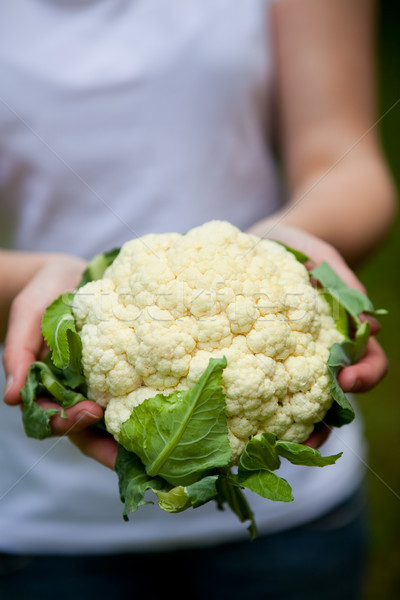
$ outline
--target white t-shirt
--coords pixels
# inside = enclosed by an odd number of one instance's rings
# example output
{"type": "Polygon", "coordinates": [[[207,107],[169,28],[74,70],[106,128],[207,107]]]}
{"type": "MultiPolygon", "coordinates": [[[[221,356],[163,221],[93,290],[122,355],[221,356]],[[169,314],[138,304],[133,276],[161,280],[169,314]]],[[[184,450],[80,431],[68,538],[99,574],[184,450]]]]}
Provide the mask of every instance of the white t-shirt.
{"type": "MultiPolygon", "coordinates": [[[[112,0],[21,0],[15,3],[3,3],[0,9],[0,224],[3,246],[32,251],[62,251],[89,258],[95,253],[118,246],[132,238],[149,232],[184,231],[211,219],[226,219],[243,229],[276,210],[280,203],[278,179],[269,143],[273,69],[267,0],[112,0]]],[[[213,503],[172,516],[155,506],[145,505],[124,523],[115,474],[82,455],[67,439],[33,440],[24,436],[19,409],[0,405],[0,551],[71,553],[162,549],[209,544],[248,537],[246,529],[230,511],[219,512],[213,503]]],[[[284,466],[281,473],[292,485],[296,502],[292,504],[271,503],[249,493],[260,532],[274,531],[303,522],[334,506],[357,486],[362,477],[364,449],[358,421],[333,433],[323,449],[324,453],[344,452],[336,466],[319,469],[284,466]]]]}

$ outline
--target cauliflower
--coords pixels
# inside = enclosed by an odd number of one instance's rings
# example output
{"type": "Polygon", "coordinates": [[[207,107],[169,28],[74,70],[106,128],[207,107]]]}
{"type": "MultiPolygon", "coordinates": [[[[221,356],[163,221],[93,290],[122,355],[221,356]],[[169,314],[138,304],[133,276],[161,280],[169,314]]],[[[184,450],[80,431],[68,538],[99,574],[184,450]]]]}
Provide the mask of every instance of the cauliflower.
{"type": "Polygon", "coordinates": [[[332,344],[343,341],[343,335],[337,330],[327,302],[311,285],[307,269],[282,245],[244,233],[227,222],[212,221],[181,235],[173,233],[147,236],[127,242],[101,279],[87,283],[74,296],[73,311],[82,342],[82,366],[88,386],[88,397],[104,406],[106,428],[118,439],[118,433],[135,406],[159,393],[167,395],[176,389],[185,390],[193,386],[207,367],[210,358],[226,357],[227,365],[222,376],[222,385],[226,400],[226,415],[233,463],[237,463],[249,439],[259,433],[271,432],[284,441],[302,442],[310,435],[316,422],[322,419],[332,404],[327,362],[332,344]]]}
{"type": "Polygon", "coordinates": [[[88,398],[105,407],[104,427],[118,442],[117,470],[125,517],[144,503],[145,490],[153,490],[162,509],[175,513],[214,500],[221,509],[227,503],[242,521],[250,519],[250,534],[255,535],[254,518],[240,489],[245,488],[273,501],[292,501],[290,484],[276,474],[282,457],[297,465],[320,466],[332,465],[341,454],[326,457],[302,444],[321,420],[338,427],[352,421],[355,413],[336,380],[340,368],[357,361],[364,353],[369,335],[369,323],[360,321],[359,313],[381,314],[360,291],[348,288],[325,262],[309,272],[304,265],[308,258],[282,244],[247,234],[225,221],[211,221],[182,235],[175,233],[147,235],[124,244],[122,248],[94,257],[75,292],[60,297],[47,307],[41,329],[50,351],[45,360],[31,365],[23,391],[23,421],[27,435],[41,439],[51,435],[50,418],[57,409],[42,409],[34,400],[46,390],[64,409],[88,398]]]}

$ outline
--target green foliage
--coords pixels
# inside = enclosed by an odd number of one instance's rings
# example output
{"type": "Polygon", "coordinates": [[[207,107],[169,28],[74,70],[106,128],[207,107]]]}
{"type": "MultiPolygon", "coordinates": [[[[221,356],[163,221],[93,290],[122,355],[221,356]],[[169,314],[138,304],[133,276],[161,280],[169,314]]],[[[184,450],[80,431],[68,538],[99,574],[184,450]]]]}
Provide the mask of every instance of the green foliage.
{"type": "Polygon", "coordinates": [[[133,409],[130,417],[122,426],[119,436],[119,442],[128,450],[139,456],[146,468],[148,474],[152,476],[159,475],[171,484],[175,486],[192,484],[214,468],[228,464],[231,456],[225,412],[225,397],[221,385],[222,371],[226,365],[226,358],[210,360],[208,366],[198,381],[189,391],[176,391],[167,397],[160,394],[148,399],[133,409]]]}
{"type": "Polygon", "coordinates": [[[378,315],[386,314],[386,311],[381,309],[375,309],[369,298],[364,294],[360,290],[348,287],[344,282],[330,266],[325,262],[323,262],[311,271],[310,275],[321,283],[324,289],[328,290],[332,297],[336,298],[337,302],[341,305],[354,320],[359,325],[359,316],[362,312],[377,316],[378,315]]]}
{"type": "Polygon", "coordinates": [[[312,466],[325,466],[333,464],[341,455],[323,457],[318,450],[299,444],[277,440],[276,436],[271,433],[263,433],[252,438],[247,444],[240,460],[237,477],[240,485],[247,488],[261,496],[274,501],[292,502],[293,498],[291,488],[287,481],[272,472],[280,467],[280,457],[284,457],[295,465],[312,466]]]}
{"type": "Polygon", "coordinates": [[[125,520],[128,520],[128,515],[130,511],[134,512],[142,505],[146,503],[144,499],[145,492],[149,489],[156,491],[167,487],[166,483],[158,478],[153,478],[149,477],[143,465],[138,457],[134,454],[129,452],[119,445],[117,458],[115,468],[119,481],[119,488],[121,500],[124,504],[124,511],[123,515],[125,520]]]}
{"type": "Polygon", "coordinates": [[[81,280],[79,284],[78,289],[86,284],[86,283],[97,280],[102,278],[106,269],[111,265],[120,252],[120,248],[116,248],[107,252],[96,255],[90,262],[88,266],[84,272],[81,280]]]}
{"type": "Polygon", "coordinates": [[[310,275],[322,285],[322,294],[327,297],[337,327],[347,338],[341,343],[335,343],[331,349],[327,364],[328,374],[330,381],[330,392],[334,402],[324,420],[327,424],[338,427],[349,423],[354,419],[355,415],[353,408],[338,383],[337,377],[341,369],[360,360],[365,355],[370,332],[370,326],[368,322],[361,322],[359,317],[362,312],[376,316],[387,314],[384,309],[375,309],[369,298],[359,290],[348,287],[336,273],[327,263],[323,262],[310,272],[310,275]]]}
{"type": "Polygon", "coordinates": [[[43,439],[51,435],[50,421],[51,416],[60,412],[56,409],[42,409],[35,401],[38,396],[49,396],[57,401],[62,409],[68,408],[82,401],[87,399],[84,395],[74,389],[63,380],[63,372],[52,367],[44,362],[35,362],[29,368],[25,384],[21,391],[21,395],[23,402],[23,422],[26,434],[30,437],[39,439],[43,439]]]}
{"type": "Polygon", "coordinates": [[[50,350],[51,362],[52,366],[61,371],[61,375],[64,380],[70,387],[75,388],[84,382],[84,378],[81,366],[81,361],[82,345],[80,337],[76,329],[74,317],[72,311],[73,293],[62,294],[46,310],[42,320],[42,334],[50,350]]]}

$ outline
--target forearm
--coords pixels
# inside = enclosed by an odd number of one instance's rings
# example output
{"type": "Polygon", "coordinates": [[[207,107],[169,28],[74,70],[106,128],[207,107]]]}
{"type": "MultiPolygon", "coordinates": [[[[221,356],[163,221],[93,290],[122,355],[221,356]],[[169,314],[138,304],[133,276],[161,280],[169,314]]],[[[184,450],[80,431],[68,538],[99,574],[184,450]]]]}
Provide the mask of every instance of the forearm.
{"type": "Polygon", "coordinates": [[[279,212],[268,218],[255,224],[250,231],[264,237],[273,237],[273,229],[278,225],[292,225],[313,234],[331,244],[341,253],[350,265],[355,266],[368,256],[387,234],[393,219],[396,208],[396,194],[393,182],[383,160],[371,153],[359,154],[353,157],[348,156],[312,169],[296,182],[289,194],[289,201],[279,212]]]}
{"type": "Polygon", "coordinates": [[[273,20],[275,33],[277,130],[279,134],[279,147],[288,188],[288,202],[284,209],[263,224],[261,231],[272,236],[271,225],[277,222],[298,227],[314,234],[330,243],[354,266],[366,257],[384,237],[392,222],[395,209],[395,190],[382,153],[376,126],[378,119],[375,70],[375,28],[377,4],[375,0],[282,0],[273,4],[273,20]]]}

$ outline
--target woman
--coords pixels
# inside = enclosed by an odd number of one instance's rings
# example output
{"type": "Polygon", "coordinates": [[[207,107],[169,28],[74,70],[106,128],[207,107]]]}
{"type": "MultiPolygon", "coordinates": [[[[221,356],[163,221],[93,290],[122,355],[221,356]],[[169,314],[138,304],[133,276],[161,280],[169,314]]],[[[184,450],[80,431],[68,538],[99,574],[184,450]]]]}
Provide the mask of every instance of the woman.
{"type": "MultiPolygon", "coordinates": [[[[2,219],[7,225],[1,257],[2,327],[7,330],[4,364],[7,376],[6,403],[17,406],[28,365],[41,353],[40,320],[45,308],[54,297],[77,284],[87,257],[147,232],[184,231],[211,218],[226,218],[243,229],[290,243],[317,261],[328,260],[350,284],[360,286],[339,254],[353,266],[370,254],[388,230],[394,211],[394,190],[375,132],[372,26],[375,11],[372,0],[284,0],[274,3],[263,0],[116,2],[25,2],[3,9],[0,60],[8,87],[1,91],[2,219]],[[281,185],[273,149],[276,142],[283,168],[285,185],[281,185]]],[[[359,583],[364,545],[357,504],[365,454],[359,420],[328,437],[323,453],[345,450],[335,470],[302,473],[293,484],[296,501],[288,507],[252,501],[261,535],[253,547],[245,541],[247,533],[234,517],[209,506],[172,517],[146,505],[127,524],[122,522],[114,472],[82,456],[64,437],[39,443],[23,436],[19,412],[3,406],[3,452],[0,529],[3,557],[3,597],[26,597],[25,591],[69,597],[112,586],[114,596],[151,589],[154,596],[164,590],[179,563],[176,588],[200,597],[249,593],[263,597],[320,598],[322,582],[340,569],[346,576],[330,581],[323,597],[354,598],[359,583]],[[49,580],[49,569],[58,573],[60,566],[68,572],[71,589],[59,575],[49,580]],[[346,527],[331,527],[338,514],[344,515],[346,527]],[[159,577],[148,577],[149,564],[159,577]],[[134,562],[138,568],[125,579],[134,562]],[[21,563],[27,553],[36,557],[21,563]],[[181,584],[185,572],[189,588],[181,584]]],[[[91,402],[68,410],[68,420],[53,418],[54,435],[68,435],[83,452],[112,468],[115,458],[115,444],[95,437],[84,428],[101,418],[101,408],[91,402]]],[[[344,391],[365,391],[376,385],[386,372],[386,357],[373,337],[366,358],[341,372],[340,383],[344,391]]],[[[318,432],[308,443],[320,446],[327,432],[318,432]]]]}

